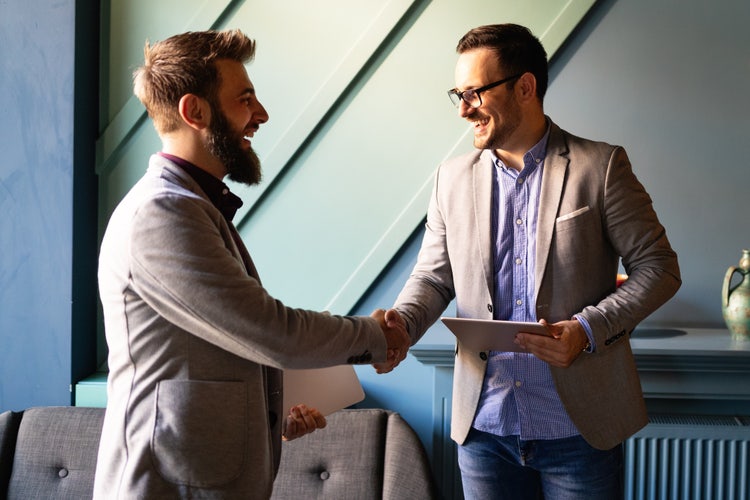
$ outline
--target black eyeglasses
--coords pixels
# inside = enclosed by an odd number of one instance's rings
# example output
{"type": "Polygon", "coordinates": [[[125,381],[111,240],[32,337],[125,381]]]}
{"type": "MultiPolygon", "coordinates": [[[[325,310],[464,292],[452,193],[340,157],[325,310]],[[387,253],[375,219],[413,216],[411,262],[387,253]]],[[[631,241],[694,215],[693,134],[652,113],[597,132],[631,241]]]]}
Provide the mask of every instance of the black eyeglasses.
{"type": "Polygon", "coordinates": [[[462,100],[471,108],[479,108],[482,104],[480,93],[506,83],[518,79],[524,74],[520,73],[512,76],[489,84],[476,89],[470,89],[460,92],[454,88],[447,92],[450,99],[454,106],[458,107],[462,100]]]}

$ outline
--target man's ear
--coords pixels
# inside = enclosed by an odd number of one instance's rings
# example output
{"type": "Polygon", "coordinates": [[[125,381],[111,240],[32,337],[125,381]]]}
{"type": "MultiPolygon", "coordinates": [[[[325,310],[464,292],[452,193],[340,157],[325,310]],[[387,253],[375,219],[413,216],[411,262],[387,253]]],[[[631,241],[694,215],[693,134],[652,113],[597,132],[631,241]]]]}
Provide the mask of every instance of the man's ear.
{"type": "Polygon", "coordinates": [[[530,72],[525,72],[519,79],[516,85],[520,95],[521,99],[525,100],[529,100],[536,99],[536,79],[534,75],[530,72]]]}
{"type": "Polygon", "coordinates": [[[204,129],[210,125],[211,117],[211,111],[207,100],[194,94],[186,94],[181,97],[178,106],[178,111],[183,121],[189,126],[198,130],[204,129]]]}

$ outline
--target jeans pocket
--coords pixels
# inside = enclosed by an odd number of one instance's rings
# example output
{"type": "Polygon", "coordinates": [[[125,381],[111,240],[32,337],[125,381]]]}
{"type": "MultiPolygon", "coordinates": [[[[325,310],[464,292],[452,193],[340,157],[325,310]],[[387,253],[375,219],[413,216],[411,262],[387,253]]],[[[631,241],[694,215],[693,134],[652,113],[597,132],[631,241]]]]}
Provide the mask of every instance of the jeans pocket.
{"type": "Polygon", "coordinates": [[[245,467],[248,425],[247,418],[246,385],[240,381],[209,381],[165,380],[158,383],[156,397],[156,407],[151,449],[155,467],[164,479],[173,483],[202,488],[221,486],[237,478],[245,467]]]}

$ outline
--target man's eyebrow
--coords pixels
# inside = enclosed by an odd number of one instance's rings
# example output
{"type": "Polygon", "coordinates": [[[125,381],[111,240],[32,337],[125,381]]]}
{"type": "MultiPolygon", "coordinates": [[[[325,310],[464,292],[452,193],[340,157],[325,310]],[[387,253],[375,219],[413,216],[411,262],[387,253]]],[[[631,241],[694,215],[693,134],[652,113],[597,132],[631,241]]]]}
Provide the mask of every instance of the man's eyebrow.
{"type": "Polygon", "coordinates": [[[246,87],[248,88],[244,88],[240,93],[239,91],[238,97],[243,97],[249,95],[255,95],[256,93],[255,89],[252,87],[246,87]]]}

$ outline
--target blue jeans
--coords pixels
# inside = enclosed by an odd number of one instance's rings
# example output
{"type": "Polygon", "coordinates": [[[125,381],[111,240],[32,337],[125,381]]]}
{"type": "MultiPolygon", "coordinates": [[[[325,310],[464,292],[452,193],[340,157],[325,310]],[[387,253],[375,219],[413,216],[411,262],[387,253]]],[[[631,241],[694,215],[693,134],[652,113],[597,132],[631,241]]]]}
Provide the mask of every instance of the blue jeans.
{"type": "Polygon", "coordinates": [[[622,499],[624,495],[623,445],[604,451],[593,448],[580,436],[555,440],[541,440],[523,441],[517,436],[502,437],[471,429],[465,443],[458,447],[458,457],[465,500],[535,499],[562,500],[609,500],[622,499]]]}

